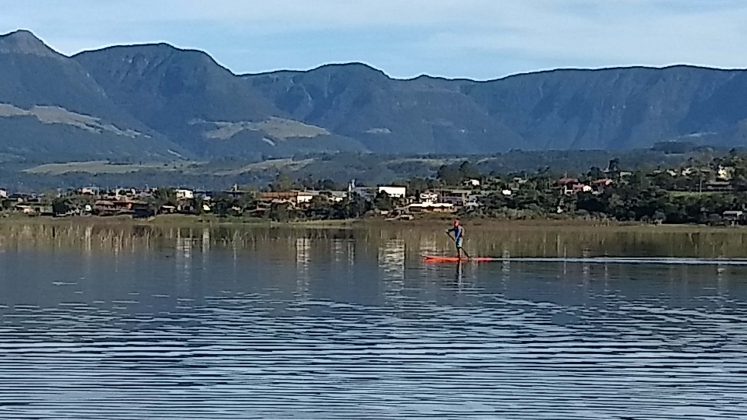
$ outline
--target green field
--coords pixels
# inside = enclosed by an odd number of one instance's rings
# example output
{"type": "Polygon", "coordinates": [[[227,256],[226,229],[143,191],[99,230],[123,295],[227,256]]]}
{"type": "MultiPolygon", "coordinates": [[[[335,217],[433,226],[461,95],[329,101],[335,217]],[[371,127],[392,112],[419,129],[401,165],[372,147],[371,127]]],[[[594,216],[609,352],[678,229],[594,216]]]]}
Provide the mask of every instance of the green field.
{"type": "Polygon", "coordinates": [[[184,167],[184,163],[175,164],[163,163],[120,164],[104,161],[87,161],[83,162],[76,162],[54,163],[40,165],[26,169],[23,172],[31,174],[42,175],[61,175],[71,173],[104,174],[124,174],[137,172],[146,170],[169,171],[175,171],[184,167]]]}

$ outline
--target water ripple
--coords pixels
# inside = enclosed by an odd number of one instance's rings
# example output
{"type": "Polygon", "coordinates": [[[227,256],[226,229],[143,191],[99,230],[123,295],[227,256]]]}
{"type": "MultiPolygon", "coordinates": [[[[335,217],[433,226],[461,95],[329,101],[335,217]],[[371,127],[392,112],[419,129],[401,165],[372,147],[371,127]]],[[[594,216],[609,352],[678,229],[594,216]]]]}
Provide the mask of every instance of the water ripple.
{"type": "MultiPolygon", "coordinates": [[[[747,336],[745,286],[737,281],[719,289],[711,275],[697,267],[688,268],[688,290],[678,294],[686,281],[661,279],[667,267],[607,267],[606,275],[591,271],[584,282],[576,271],[561,273],[545,266],[526,263],[507,272],[501,267],[470,267],[455,279],[452,268],[406,267],[393,285],[394,270],[379,271],[375,265],[347,279],[358,286],[341,286],[342,272],[316,277],[313,261],[300,272],[286,272],[270,283],[265,276],[285,268],[252,266],[256,276],[247,279],[242,269],[220,281],[191,277],[180,285],[167,278],[152,290],[125,274],[97,278],[106,283],[101,291],[90,280],[68,285],[61,276],[39,282],[40,292],[52,297],[37,302],[20,292],[0,298],[0,418],[74,419],[185,418],[405,418],[640,419],[738,419],[747,417],[747,336]],[[74,286],[85,292],[73,300],[74,286]]],[[[745,275],[744,271],[733,271],[732,279],[745,275]]]]}

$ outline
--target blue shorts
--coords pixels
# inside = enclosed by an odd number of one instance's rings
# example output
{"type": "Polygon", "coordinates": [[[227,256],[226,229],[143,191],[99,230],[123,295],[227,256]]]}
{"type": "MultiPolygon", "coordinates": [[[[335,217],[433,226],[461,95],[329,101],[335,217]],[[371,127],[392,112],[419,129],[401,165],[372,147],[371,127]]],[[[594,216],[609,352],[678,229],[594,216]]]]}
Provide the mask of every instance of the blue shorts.
{"type": "Polygon", "coordinates": [[[464,238],[460,237],[456,239],[455,242],[457,248],[462,248],[463,240],[463,239],[464,238]]]}

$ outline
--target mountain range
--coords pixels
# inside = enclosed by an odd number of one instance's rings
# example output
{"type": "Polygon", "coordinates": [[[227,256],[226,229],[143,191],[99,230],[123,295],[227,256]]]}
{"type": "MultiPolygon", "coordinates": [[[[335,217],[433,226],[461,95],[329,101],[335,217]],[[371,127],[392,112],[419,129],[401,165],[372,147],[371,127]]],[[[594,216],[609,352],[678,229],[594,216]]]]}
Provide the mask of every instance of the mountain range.
{"type": "Polygon", "coordinates": [[[372,67],[357,63],[325,65],[312,70],[238,75],[221,66],[205,52],[180,49],[167,44],[117,46],[66,56],[57,52],[26,30],[0,36],[0,161],[66,161],[104,159],[113,161],[244,158],[253,160],[322,152],[367,152],[393,154],[482,154],[518,150],[625,150],[651,147],[658,142],[685,141],[697,144],[736,147],[747,146],[747,71],[681,66],[661,68],[632,67],[588,70],[568,69],[521,74],[488,81],[438,78],[423,76],[408,80],[394,79],[372,67]]]}

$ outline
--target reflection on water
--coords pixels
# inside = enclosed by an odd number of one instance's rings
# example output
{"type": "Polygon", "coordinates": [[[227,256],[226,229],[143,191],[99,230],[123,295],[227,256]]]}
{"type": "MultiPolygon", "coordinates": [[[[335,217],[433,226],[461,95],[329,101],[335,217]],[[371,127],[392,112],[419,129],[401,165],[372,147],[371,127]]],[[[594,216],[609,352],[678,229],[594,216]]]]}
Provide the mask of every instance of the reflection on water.
{"type": "Polygon", "coordinates": [[[295,251],[296,249],[295,261],[297,270],[296,281],[296,293],[299,299],[303,301],[307,301],[309,297],[309,289],[310,277],[309,270],[311,262],[311,240],[306,237],[300,237],[295,239],[295,251]]]}
{"type": "Polygon", "coordinates": [[[384,298],[386,302],[394,307],[399,307],[403,298],[403,294],[405,275],[405,251],[406,249],[404,240],[399,238],[384,239],[379,249],[377,259],[377,263],[379,270],[378,276],[381,280],[382,286],[384,290],[384,298]]]}
{"type": "Polygon", "coordinates": [[[404,277],[405,257],[405,252],[406,248],[404,239],[390,239],[383,241],[378,253],[378,266],[383,272],[383,278],[386,280],[400,280],[404,277]]]}
{"type": "Polygon", "coordinates": [[[549,257],[644,256],[743,257],[743,235],[716,233],[523,232],[470,230],[469,253],[507,258],[492,264],[424,265],[422,254],[452,254],[451,244],[443,232],[413,229],[329,230],[119,227],[102,225],[0,226],[0,418],[344,418],[452,417],[551,419],[738,419],[747,417],[747,322],[747,267],[710,265],[537,262],[507,260],[517,256],[549,257]]]}

